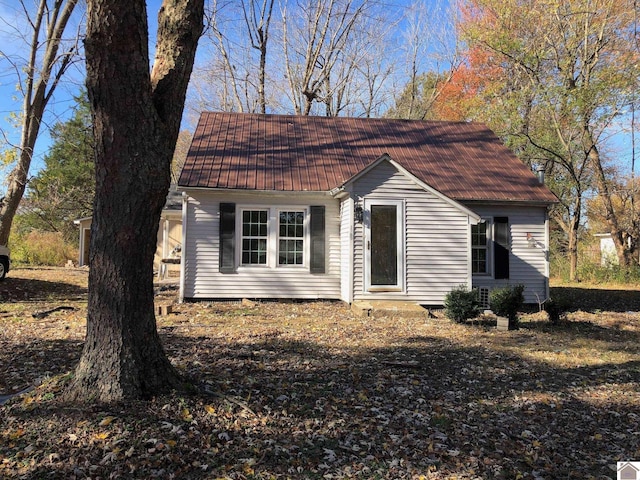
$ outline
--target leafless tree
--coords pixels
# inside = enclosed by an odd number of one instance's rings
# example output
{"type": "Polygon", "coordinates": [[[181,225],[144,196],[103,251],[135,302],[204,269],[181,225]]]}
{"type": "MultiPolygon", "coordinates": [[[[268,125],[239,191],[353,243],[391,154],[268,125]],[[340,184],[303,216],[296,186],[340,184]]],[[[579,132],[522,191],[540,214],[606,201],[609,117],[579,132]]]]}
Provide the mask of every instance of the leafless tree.
{"type": "Polygon", "coordinates": [[[213,0],[209,8],[210,27],[205,34],[208,61],[199,66],[194,74],[195,101],[197,110],[218,109],[225,111],[252,112],[266,113],[269,100],[266,86],[269,66],[267,62],[274,0],[234,0],[227,2],[213,0]]]}
{"type": "Polygon", "coordinates": [[[405,118],[420,119],[430,118],[431,108],[461,62],[459,50],[459,41],[456,34],[456,13],[455,6],[441,0],[426,2],[418,0],[408,6],[405,15],[406,26],[403,31],[402,54],[406,70],[403,77],[408,79],[406,88],[397,90],[396,108],[391,115],[405,118]],[[437,79],[426,90],[421,87],[426,76],[430,79],[437,79]]]}
{"type": "Polygon", "coordinates": [[[7,188],[4,198],[0,202],[0,245],[7,244],[15,214],[25,191],[35,147],[46,108],[65,73],[77,57],[80,36],[77,30],[65,40],[65,30],[79,0],[40,0],[34,13],[25,3],[24,0],[20,0],[20,6],[31,37],[24,39],[29,51],[26,61],[14,55],[8,55],[0,50],[0,57],[10,65],[19,80],[20,93],[23,97],[23,107],[19,119],[21,134],[19,145],[15,145],[17,162],[8,177],[7,188]]]}
{"type": "Polygon", "coordinates": [[[260,113],[266,113],[266,98],[265,89],[267,49],[269,37],[269,29],[271,22],[274,0],[262,0],[259,2],[256,0],[241,0],[244,17],[251,43],[251,47],[259,52],[258,81],[257,87],[258,91],[258,108],[260,113]]]}
{"type": "Polygon", "coordinates": [[[291,12],[291,7],[282,6],[282,37],[286,75],[289,84],[290,96],[296,114],[309,115],[315,103],[324,104],[326,115],[336,115],[339,109],[334,107],[336,99],[339,107],[345,100],[340,97],[353,75],[358,59],[357,46],[350,43],[353,34],[365,19],[373,4],[373,0],[303,0],[295,4],[295,12],[291,12]]]}

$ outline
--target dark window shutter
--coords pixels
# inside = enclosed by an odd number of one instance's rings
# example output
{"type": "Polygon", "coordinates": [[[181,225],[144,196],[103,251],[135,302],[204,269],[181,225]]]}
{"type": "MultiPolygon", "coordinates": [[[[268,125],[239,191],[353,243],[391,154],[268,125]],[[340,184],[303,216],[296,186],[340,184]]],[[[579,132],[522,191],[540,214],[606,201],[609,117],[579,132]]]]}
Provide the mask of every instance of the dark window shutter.
{"type": "Polygon", "coordinates": [[[310,206],[310,257],[310,273],[325,273],[325,206],[310,206]]]}
{"type": "Polygon", "coordinates": [[[510,249],[508,217],[494,217],[494,277],[497,279],[509,279],[509,257],[510,249]]]}
{"type": "Polygon", "coordinates": [[[235,273],[235,203],[220,203],[220,216],[219,239],[219,271],[222,273],[235,273]]]}

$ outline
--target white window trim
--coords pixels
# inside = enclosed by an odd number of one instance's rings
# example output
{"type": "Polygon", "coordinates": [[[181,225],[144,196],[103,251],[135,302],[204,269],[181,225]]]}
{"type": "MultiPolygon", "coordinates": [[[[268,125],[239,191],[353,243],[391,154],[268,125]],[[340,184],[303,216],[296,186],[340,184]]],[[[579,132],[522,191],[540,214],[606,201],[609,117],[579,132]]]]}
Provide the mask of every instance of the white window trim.
{"type": "Polygon", "coordinates": [[[237,208],[236,223],[236,263],[239,269],[261,269],[270,268],[270,241],[272,226],[271,228],[270,209],[262,205],[243,205],[237,208]],[[245,211],[267,211],[267,255],[266,264],[242,264],[243,242],[243,215],[245,211]]]}
{"type": "Polygon", "coordinates": [[[405,279],[406,263],[405,255],[406,249],[405,218],[406,214],[405,201],[400,199],[391,199],[365,198],[364,203],[364,241],[363,245],[364,251],[364,280],[363,285],[365,294],[390,293],[394,292],[399,293],[405,293],[406,289],[405,279]],[[397,216],[397,269],[398,281],[397,285],[371,285],[371,251],[368,247],[371,237],[371,205],[391,205],[396,206],[397,216]]]}
{"type": "Polygon", "coordinates": [[[283,268],[304,269],[309,269],[310,259],[310,243],[308,223],[309,221],[309,207],[300,207],[292,206],[290,207],[281,207],[275,208],[274,225],[276,225],[275,232],[275,239],[274,252],[275,256],[274,263],[275,267],[279,269],[283,268]],[[279,243],[280,239],[279,230],[279,217],[280,213],[285,211],[292,212],[303,212],[303,234],[302,238],[303,242],[303,260],[302,264],[291,264],[279,265],[279,243]]]}
{"type": "Polygon", "coordinates": [[[309,207],[301,205],[282,206],[242,204],[237,206],[236,225],[236,263],[238,270],[269,269],[284,269],[309,270],[310,266],[310,256],[309,207]],[[267,260],[266,264],[242,264],[242,227],[243,211],[257,211],[255,210],[267,211],[267,260]],[[279,214],[283,211],[298,211],[303,212],[304,217],[303,226],[303,261],[302,265],[279,265],[278,261],[279,249],[279,214]]]}
{"type": "Polygon", "coordinates": [[[482,217],[482,223],[486,223],[486,253],[487,251],[486,260],[486,272],[473,272],[473,253],[474,248],[472,244],[473,240],[470,227],[471,241],[471,264],[472,275],[478,277],[493,277],[493,217],[482,217]]]}

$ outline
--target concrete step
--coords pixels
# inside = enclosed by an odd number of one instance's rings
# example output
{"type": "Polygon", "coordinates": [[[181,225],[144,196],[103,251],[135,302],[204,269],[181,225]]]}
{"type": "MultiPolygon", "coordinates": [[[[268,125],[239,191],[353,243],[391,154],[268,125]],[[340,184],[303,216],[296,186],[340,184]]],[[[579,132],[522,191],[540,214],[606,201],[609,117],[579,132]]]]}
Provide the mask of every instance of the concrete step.
{"type": "Polygon", "coordinates": [[[402,301],[392,301],[373,300],[369,301],[356,301],[352,302],[351,307],[352,311],[358,315],[371,317],[380,316],[397,316],[405,318],[428,318],[430,314],[429,310],[414,302],[402,301]]]}

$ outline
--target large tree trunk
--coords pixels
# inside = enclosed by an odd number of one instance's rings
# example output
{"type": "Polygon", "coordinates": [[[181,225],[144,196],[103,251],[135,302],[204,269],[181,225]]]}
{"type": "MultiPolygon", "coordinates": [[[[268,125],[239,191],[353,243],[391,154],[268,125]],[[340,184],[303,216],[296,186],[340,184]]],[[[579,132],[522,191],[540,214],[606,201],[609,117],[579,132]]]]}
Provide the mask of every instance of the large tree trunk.
{"type": "Polygon", "coordinates": [[[569,272],[569,280],[573,282],[578,280],[577,274],[578,264],[578,251],[579,235],[578,237],[579,229],[579,217],[575,216],[569,221],[568,240],[569,272]]]}
{"type": "Polygon", "coordinates": [[[165,0],[159,14],[158,42],[153,70],[149,75],[147,16],[145,0],[94,0],[88,2],[87,36],[85,42],[87,62],[87,87],[93,112],[96,144],[96,191],[91,232],[89,290],[86,343],[69,394],[72,399],[110,402],[130,398],[141,398],[180,387],[180,378],[166,356],[157,332],[154,312],[153,261],[160,216],[169,187],[171,158],[178,134],[188,81],[192,70],[198,39],[202,31],[203,0],[165,0]]]}

